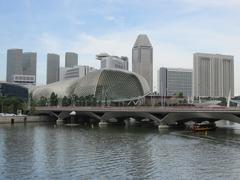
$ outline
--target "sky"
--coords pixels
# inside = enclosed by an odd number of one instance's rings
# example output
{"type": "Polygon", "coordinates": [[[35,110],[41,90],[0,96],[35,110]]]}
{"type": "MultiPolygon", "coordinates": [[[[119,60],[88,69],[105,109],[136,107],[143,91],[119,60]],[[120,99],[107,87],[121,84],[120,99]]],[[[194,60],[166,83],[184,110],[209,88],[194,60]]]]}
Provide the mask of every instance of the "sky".
{"type": "Polygon", "coordinates": [[[47,53],[58,53],[61,57],[61,65],[64,66],[64,56],[65,52],[72,51],[79,54],[79,65],[88,65],[99,68],[100,64],[95,58],[96,54],[106,52],[113,55],[122,56],[128,56],[131,70],[131,57],[132,47],[139,33],[140,34],[147,34],[153,46],[154,78],[154,90],[157,89],[157,70],[161,67],[188,68],[192,68],[193,64],[193,53],[198,52],[225,54],[234,56],[235,74],[235,96],[240,94],[240,53],[240,0],[87,0],[0,0],[0,72],[0,80],[5,80],[6,76],[6,55],[7,49],[14,48],[21,48],[25,52],[33,51],[37,53],[37,84],[46,84],[46,60],[47,53]]]}

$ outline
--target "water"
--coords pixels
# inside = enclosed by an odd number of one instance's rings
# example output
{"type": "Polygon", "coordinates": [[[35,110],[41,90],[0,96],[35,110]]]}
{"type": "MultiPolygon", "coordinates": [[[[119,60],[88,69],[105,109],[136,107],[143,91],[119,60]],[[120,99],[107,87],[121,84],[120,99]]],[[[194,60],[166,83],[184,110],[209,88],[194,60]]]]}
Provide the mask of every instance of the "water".
{"type": "Polygon", "coordinates": [[[0,171],[1,179],[167,179],[171,180],[178,179],[240,179],[240,129],[222,128],[214,132],[204,133],[194,133],[186,131],[166,131],[160,132],[156,129],[150,128],[130,128],[118,127],[96,128],[85,127],[81,126],[77,127],[57,127],[51,124],[40,125],[36,124],[19,125],[15,124],[14,126],[8,125],[0,125],[0,171]]]}

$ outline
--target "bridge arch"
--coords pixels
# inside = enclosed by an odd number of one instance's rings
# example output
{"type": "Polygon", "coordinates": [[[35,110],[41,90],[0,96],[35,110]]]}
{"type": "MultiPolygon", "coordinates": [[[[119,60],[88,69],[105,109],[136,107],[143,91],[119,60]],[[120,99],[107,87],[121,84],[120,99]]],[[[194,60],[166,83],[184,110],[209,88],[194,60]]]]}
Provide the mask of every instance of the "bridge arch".
{"type": "Polygon", "coordinates": [[[197,112],[181,113],[176,112],[178,113],[173,112],[175,113],[168,113],[161,121],[162,124],[174,124],[178,122],[185,122],[189,120],[193,120],[200,121],[210,120],[211,121],[226,120],[237,123],[240,123],[240,118],[236,115],[232,113],[216,112],[197,112]]]}

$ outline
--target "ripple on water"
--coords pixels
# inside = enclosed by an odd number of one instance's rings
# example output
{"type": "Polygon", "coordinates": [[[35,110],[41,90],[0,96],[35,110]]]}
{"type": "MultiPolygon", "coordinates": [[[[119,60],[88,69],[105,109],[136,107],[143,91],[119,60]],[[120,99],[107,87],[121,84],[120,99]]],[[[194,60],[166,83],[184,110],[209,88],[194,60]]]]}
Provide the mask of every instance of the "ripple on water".
{"type": "Polygon", "coordinates": [[[149,179],[238,179],[240,175],[240,135],[228,130],[222,130],[211,133],[207,135],[181,131],[160,133],[142,128],[127,130],[122,128],[88,129],[80,127],[74,128],[55,128],[48,126],[33,125],[29,126],[0,127],[0,173],[3,179],[139,179],[137,178],[149,179]]]}

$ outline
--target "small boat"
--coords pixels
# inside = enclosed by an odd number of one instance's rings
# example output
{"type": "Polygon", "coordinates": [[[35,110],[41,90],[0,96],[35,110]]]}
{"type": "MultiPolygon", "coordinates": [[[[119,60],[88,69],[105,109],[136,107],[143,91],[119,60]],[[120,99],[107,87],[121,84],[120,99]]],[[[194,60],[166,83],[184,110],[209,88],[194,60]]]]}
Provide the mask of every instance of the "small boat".
{"type": "Polygon", "coordinates": [[[216,128],[216,127],[215,123],[206,123],[208,124],[204,123],[195,123],[191,128],[192,131],[206,131],[215,130],[216,128]]]}

